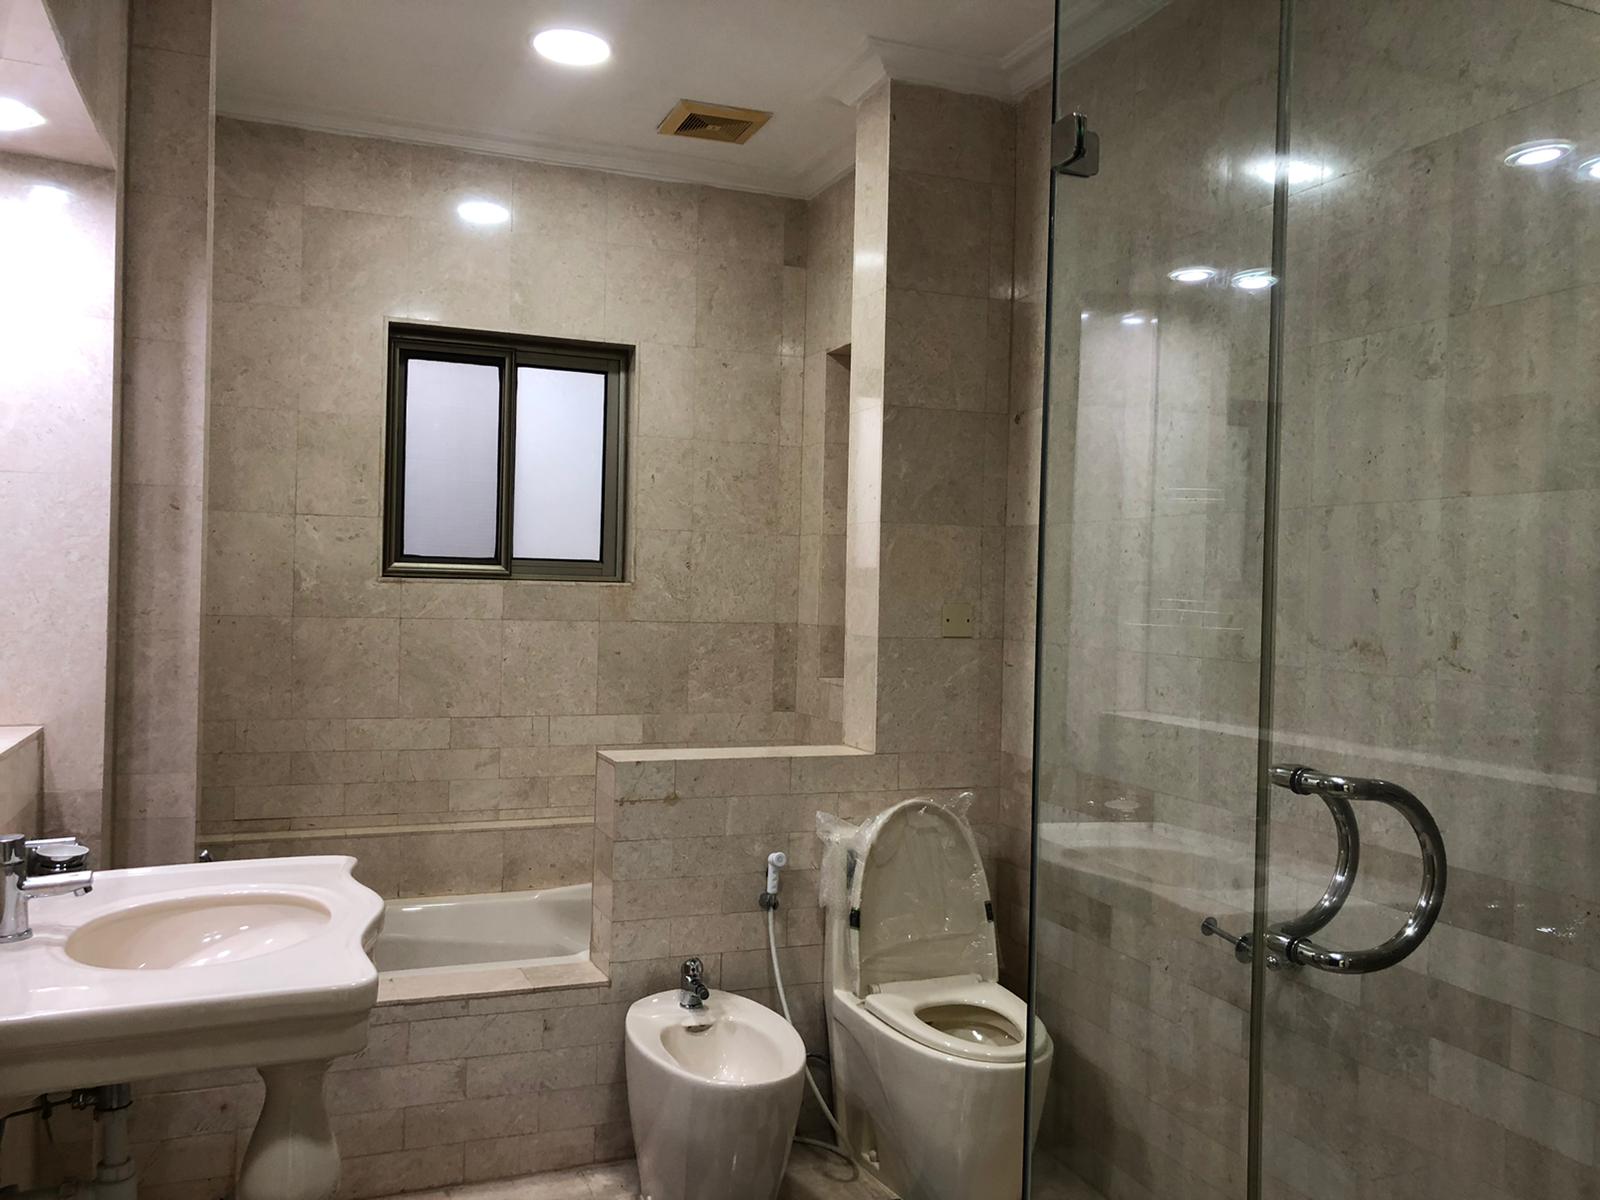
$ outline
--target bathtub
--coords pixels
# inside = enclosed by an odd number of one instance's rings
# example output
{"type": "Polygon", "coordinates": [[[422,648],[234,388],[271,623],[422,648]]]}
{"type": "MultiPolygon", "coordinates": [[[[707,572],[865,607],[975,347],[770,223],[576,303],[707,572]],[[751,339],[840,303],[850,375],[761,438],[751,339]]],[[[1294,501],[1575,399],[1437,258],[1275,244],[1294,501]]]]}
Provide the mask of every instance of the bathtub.
{"type": "Polygon", "coordinates": [[[588,960],[591,916],[591,885],[587,883],[534,891],[391,900],[386,903],[383,928],[370,956],[380,973],[414,975],[478,965],[524,967],[584,962],[588,960]]]}

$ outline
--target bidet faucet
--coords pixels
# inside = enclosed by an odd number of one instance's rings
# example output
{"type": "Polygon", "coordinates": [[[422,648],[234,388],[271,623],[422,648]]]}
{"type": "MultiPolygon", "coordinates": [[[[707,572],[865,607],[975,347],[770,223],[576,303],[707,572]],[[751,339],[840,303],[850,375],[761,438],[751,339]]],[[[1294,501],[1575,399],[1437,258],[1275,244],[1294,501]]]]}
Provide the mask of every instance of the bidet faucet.
{"type": "Polygon", "coordinates": [[[28,907],[31,898],[69,893],[81,895],[92,891],[93,873],[87,866],[90,851],[73,837],[28,840],[25,835],[0,834],[0,943],[24,941],[32,935],[28,907]]]}
{"type": "Polygon", "coordinates": [[[682,963],[679,999],[680,1005],[687,1009],[701,1009],[711,993],[703,980],[704,967],[701,958],[693,957],[682,963]]]}

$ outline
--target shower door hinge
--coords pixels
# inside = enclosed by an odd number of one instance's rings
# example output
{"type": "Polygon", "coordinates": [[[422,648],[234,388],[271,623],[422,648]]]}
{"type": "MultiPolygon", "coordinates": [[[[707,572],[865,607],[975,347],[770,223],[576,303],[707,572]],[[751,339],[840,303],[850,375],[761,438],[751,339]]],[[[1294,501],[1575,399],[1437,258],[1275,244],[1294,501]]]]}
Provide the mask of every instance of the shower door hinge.
{"type": "Polygon", "coordinates": [[[1098,174],[1100,166],[1100,136],[1088,128],[1088,118],[1083,113],[1073,113],[1056,121],[1052,127],[1051,146],[1051,160],[1054,169],[1070,176],[1088,178],[1098,174]]]}

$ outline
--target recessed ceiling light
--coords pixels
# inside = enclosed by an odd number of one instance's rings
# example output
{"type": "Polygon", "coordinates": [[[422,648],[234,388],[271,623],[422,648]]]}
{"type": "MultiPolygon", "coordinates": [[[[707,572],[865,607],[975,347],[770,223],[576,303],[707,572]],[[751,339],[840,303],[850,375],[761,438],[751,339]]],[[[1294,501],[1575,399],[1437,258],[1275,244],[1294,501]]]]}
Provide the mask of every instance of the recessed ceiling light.
{"type": "Polygon", "coordinates": [[[1177,269],[1169,272],[1168,278],[1176,282],[1184,284],[1197,284],[1207,282],[1215,278],[1219,272],[1214,268],[1206,266],[1190,266],[1177,269]]]}
{"type": "Polygon", "coordinates": [[[45,123],[45,118],[35,110],[22,102],[8,97],[0,97],[0,132],[12,132],[36,127],[45,123]]]}
{"type": "Polygon", "coordinates": [[[1262,290],[1272,287],[1278,280],[1266,269],[1253,269],[1235,273],[1231,278],[1231,282],[1234,287],[1248,291],[1255,291],[1262,290]]]}
{"type": "Polygon", "coordinates": [[[1600,180],[1600,155],[1582,162],[1578,169],[1580,175],[1586,178],[1600,180]]]}
{"type": "Polygon", "coordinates": [[[1537,167],[1552,164],[1567,156],[1574,148],[1572,142],[1547,139],[1522,144],[1511,148],[1507,153],[1504,160],[1507,165],[1518,167],[1537,167]]]}
{"type": "Polygon", "coordinates": [[[510,219],[510,212],[505,206],[492,201],[480,199],[462,201],[456,209],[458,217],[469,224],[488,226],[504,224],[510,219]]]}
{"type": "Polygon", "coordinates": [[[1138,326],[1146,324],[1148,319],[1146,315],[1138,312],[1130,312],[1121,316],[1120,323],[1126,326],[1138,326]]]}
{"type": "Polygon", "coordinates": [[[611,55],[611,48],[606,40],[592,33],[575,29],[555,28],[542,31],[533,36],[531,43],[534,50],[546,59],[563,65],[576,66],[594,66],[607,61],[611,55]]]}

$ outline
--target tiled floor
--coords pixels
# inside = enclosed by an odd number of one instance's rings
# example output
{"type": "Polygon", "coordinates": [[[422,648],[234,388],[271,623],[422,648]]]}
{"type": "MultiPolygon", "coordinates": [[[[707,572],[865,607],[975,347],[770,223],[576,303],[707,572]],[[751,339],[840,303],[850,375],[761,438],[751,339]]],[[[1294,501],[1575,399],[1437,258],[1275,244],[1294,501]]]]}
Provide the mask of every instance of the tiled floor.
{"type": "MultiPolygon", "coordinates": [[[[638,1183],[633,1162],[622,1162],[534,1176],[519,1179],[407,1194],[402,1200],[636,1200],[638,1183]]],[[[890,1200],[890,1194],[875,1182],[834,1157],[799,1146],[795,1147],[780,1200],[890,1200]]]]}

